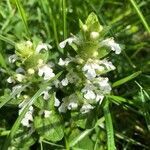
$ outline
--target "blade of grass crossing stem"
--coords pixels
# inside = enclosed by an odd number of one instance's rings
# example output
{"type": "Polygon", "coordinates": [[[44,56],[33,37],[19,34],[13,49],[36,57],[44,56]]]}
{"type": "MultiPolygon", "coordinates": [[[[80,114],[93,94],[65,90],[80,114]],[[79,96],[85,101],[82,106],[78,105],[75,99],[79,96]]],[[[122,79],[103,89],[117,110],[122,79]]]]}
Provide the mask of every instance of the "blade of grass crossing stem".
{"type": "Polygon", "coordinates": [[[3,98],[1,103],[0,104],[0,108],[1,108],[8,102],[12,99],[17,95],[21,93],[27,86],[30,86],[28,85],[30,84],[26,85],[18,89],[12,94],[8,97],[6,98],[8,99],[3,98]]]}
{"type": "Polygon", "coordinates": [[[18,117],[17,119],[13,125],[11,130],[10,133],[6,139],[4,144],[3,146],[3,150],[8,150],[8,148],[12,138],[13,138],[17,130],[18,129],[21,122],[24,116],[29,109],[30,105],[31,107],[35,101],[41,94],[46,88],[48,85],[49,87],[50,82],[51,82],[58,78],[62,73],[61,71],[60,73],[59,73],[47,83],[42,86],[35,94],[30,100],[24,107],[24,108],[21,113],[18,117]]]}
{"type": "Polygon", "coordinates": [[[78,136],[70,142],[70,147],[73,147],[74,146],[85,137],[89,134],[90,134],[93,129],[94,128],[90,129],[87,129],[84,131],[78,136]]]}
{"type": "Polygon", "coordinates": [[[147,105],[148,105],[147,101],[150,101],[149,96],[148,94],[138,82],[135,83],[139,86],[140,90],[140,95],[142,103],[143,110],[144,116],[147,126],[147,127],[150,132],[150,117],[149,110],[147,105]],[[149,100],[146,100],[146,96],[147,98],[149,100]]]}
{"type": "Polygon", "coordinates": [[[107,133],[107,149],[110,150],[114,150],[117,148],[115,148],[114,133],[113,127],[112,120],[109,108],[109,102],[107,98],[105,104],[103,108],[105,120],[105,124],[107,133]]]}
{"type": "Polygon", "coordinates": [[[20,2],[20,0],[15,0],[15,2],[19,11],[19,12],[21,16],[21,18],[23,22],[27,33],[30,38],[30,34],[29,29],[27,23],[26,15],[24,10],[20,2]]]}
{"type": "Polygon", "coordinates": [[[141,21],[143,24],[146,30],[150,33],[150,28],[148,24],[141,11],[140,10],[140,9],[135,1],[136,0],[129,0],[130,2],[133,6],[136,11],[136,12],[141,20],[141,21]]]}
{"type": "Polygon", "coordinates": [[[66,19],[67,10],[66,9],[66,0],[62,0],[62,4],[63,16],[63,28],[64,40],[67,38],[67,32],[66,19]]]}
{"type": "Polygon", "coordinates": [[[140,71],[138,71],[124,78],[117,81],[112,84],[112,87],[116,87],[121,85],[135,78],[141,74],[143,72],[140,71]]]}
{"type": "Polygon", "coordinates": [[[0,36],[0,40],[1,40],[10,44],[13,46],[15,46],[15,42],[6,37],[5,37],[1,35],[0,36]]]}
{"type": "Polygon", "coordinates": [[[88,129],[84,131],[79,135],[72,140],[69,144],[70,147],[76,146],[75,145],[89,134],[90,134],[92,130],[93,130],[98,126],[103,123],[105,119],[103,118],[105,117],[100,117],[102,118],[98,119],[94,127],[90,129],[88,129]]]}

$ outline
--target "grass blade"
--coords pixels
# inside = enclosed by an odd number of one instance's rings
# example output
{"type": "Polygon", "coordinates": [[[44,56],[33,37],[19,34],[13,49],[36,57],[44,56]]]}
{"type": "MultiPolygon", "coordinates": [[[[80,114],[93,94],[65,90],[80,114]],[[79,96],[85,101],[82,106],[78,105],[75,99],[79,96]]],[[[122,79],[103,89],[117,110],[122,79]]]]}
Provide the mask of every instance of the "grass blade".
{"type": "Polygon", "coordinates": [[[4,58],[2,54],[0,52],[0,66],[6,69],[7,69],[7,66],[4,58]]]}
{"type": "Polygon", "coordinates": [[[20,2],[20,0],[15,0],[16,5],[18,9],[21,16],[21,18],[23,22],[27,33],[30,38],[30,34],[29,29],[27,23],[26,15],[24,10],[20,2]]]}
{"type": "Polygon", "coordinates": [[[73,147],[74,146],[85,137],[89,134],[90,134],[93,129],[94,128],[90,129],[87,129],[84,131],[78,136],[70,142],[70,147],[73,147]]]}
{"type": "Polygon", "coordinates": [[[147,109],[149,109],[147,105],[148,104],[147,101],[150,101],[149,96],[148,94],[138,82],[135,83],[139,86],[140,90],[140,95],[142,103],[143,110],[143,114],[147,125],[148,130],[150,131],[150,117],[149,110],[147,109]],[[149,100],[146,100],[146,96],[147,98],[149,100]]]}
{"type": "Polygon", "coordinates": [[[140,9],[136,3],[135,0],[129,0],[130,2],[133,6],[141,20],[141,21],[143,24],[146,30],[150,33],[150,28],[147,22],[146,21],[146,20],[143,15],[141,11],[140,10],[140,9]]]}
{"type": "Polygon", "coordinates": [[[6,37],[5,37],[1,35],[0,36],[0,40],[4,41],[14,46],[15,46],[15,42],[6,37]]]}
{"type": "Polygon", "coordinates": [[[66,9],[66,0],[62,0],[62,4],[63,16],[63,28],[64,40],[67,38],[67,32],[66,19],[66,12],[67,14],[66,9]]]}
{"type": "Polygon", "coordinates": [[[117,81],[112,84],[112,87],[116,87],[121,85],[135,78],[143,72],[140,71],[138,71],[124,78],[117,81]]]}
{"type": "Polygon", "coordinates": [[[114,133],[112,121],[111,115],[109,109],[109,102],[107,98],[106,101],[106,102],[103,108],[105,120],[106,129],[107,133],[107,149],[110,150],[115,150],[115,144],[114,137],[114,133]]]}

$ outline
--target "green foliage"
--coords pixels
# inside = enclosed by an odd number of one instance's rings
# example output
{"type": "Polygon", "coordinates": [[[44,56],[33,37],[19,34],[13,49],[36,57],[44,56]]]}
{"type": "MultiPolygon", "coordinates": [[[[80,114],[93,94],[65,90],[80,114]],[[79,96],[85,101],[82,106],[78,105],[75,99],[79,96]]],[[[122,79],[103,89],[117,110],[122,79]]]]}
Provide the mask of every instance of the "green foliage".
{"type": "Polygon", "coordinates": [[[36,116],[34,120],[34,125],[35,129],[40,136],[45,139],[50,141],[55,142],[60,141],[64,136],[63,126],[62,121],[60,117],[56,112],[52,111],[50,115],[50,117],[46,118],[45,118],[41,116],[36,116]]]}

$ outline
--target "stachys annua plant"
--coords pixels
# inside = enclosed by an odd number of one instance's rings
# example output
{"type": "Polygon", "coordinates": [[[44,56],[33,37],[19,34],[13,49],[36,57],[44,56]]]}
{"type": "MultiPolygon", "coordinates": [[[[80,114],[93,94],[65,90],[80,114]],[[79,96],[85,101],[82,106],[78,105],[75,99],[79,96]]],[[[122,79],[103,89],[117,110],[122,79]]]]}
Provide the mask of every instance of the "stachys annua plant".
{"type": "Polygon", "coordinates": [[[115,67],[109,59],[108,55],[112,51],[117,54],[120,54],[121,50],[120,46],[116,43],[112,37],[104,39],[105,29],[99,23],[97,16],[93,13],[91,13],[85,22],[79,21],[80,27],[80,31],[77,35],[73,35],[59,44],[60,48],[67,49],[69,45],[71,50],[69,50],[66,54],[61,56],[57,59],[51,59],[52,53],[52,46],[46,43],[38,42],[24,41],[16,44],[15,54],[10,56],[8,60],[11,64],[12,72],[10,72],[7,81],[9,83],[10,90],[6,91],[11,95],[15,95],[15,99],[10,102],[19,106],[19,113],[18,111],[19,118],[23,112],[24,114],[21,120],[21,124],[18,131],[11,142],[9,149],[14,148],[18,148],[16,143],[21,142],[18,138],[17,134],[21,136],[23,140],[22,145],[29,147],[35,143],[39,138],[39,142],[44,141],[58,142],[62,143],[64,137],[70,140],[71,136],[76,136],[76,134],[81,133],[80,128],[84,129],[92,127],[98,119],[101,106],[105,98],[105,96],[111,93],[111,85],[107,76],[107,73],[115,69],[115,67]],[[35,93],[44,86],[42,85],[47,85],[39,93],[35,93]],[[28,110],[24,111],[27,106],[28,110]],[[75,129],[76,133],[73,133],[75,129]]]}

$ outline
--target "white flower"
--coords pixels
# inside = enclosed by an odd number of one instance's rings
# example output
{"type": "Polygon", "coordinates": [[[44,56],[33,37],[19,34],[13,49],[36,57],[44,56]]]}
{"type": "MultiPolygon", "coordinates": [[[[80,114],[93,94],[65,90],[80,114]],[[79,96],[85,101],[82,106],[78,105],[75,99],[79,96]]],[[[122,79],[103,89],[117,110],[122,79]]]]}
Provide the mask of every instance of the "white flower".
{"type": "Polygon", "coordinates": [[[68,110],[76,109],[78,106],[77,100],[77,96],[74,94],[73,94],[69,96],[68,101],[68,107],[67,105],[68,110]]]}
{"type": "Polygon", "coordinates": [[[16,54],[12,54],[14,55],[9,56],[8,60],[10,63],[14,63],[17,59],[18,61],[18,56],[16,54]]]}
{"type": "Polygon", "coordinates": [[[73,94],[68,97],[63,98],[62,103],[58,109],[59,111],[60,112],[64,113],[68,110],[66,109],[70,110],[73,110],[77,108],[78,107],[78,103],[77,98],[75,94],[73,94]]]}
{"type": "Polygon", "coordinates": [[[100,102],[98,103],[101,104],[103,99],[104,99],[104,95],[101,95],[97,94],[96,97],[96,102],[100,102]]]}
{"type": "Polygon", "coordinates": [[[60,81],[57,79],[53,81],[54,84],[57,89],[59,87],[60,81]]]}
{"type": "Polygon", "coordinates": [[[47,51],[48,49],[52,49],[52,46],[46,43],[41,43],[37,45],[36,50],[37,53],[41,53],[39,52],[44,49],[45,50],[47,51]]]}
{"type": "MultiPolygon", "coordinates": [[[[28,111],[26,113],[24,117],[21,122],[22,125],[28,127],[30,127],[31,126],[30,121],[33,121],[33,115],[32,117],[33,112],[33,108],[34,107],[30,106],[28,111]]],[[[23,106],[20,111],[19,109],[19,115],[20,115],[24,108],[23,106]]]]}
{"type": "Polygon", "coordinates": [[[83,94],[85,99],[89,100],[93,99],[92,100],[96,98],[96,96],[94,92],[93,92],[95,88],[91,83],[92,82],[90,82],[85,85],[85,86],[81,91],[83,94]]]}
{"type": "Polygon", "coordinates": [[[106,46],[110,47],[113,52],[114,50],[116,54],[120,54],[121,53],[121,49],[118,43],[115,42],[113,38],[109,38],[107,39],[102,41],[101,44],[102,46],[106,46]]]}
{"type": "Polygon", "coordinates": [[[70,45],[77,39],[73,37],[71,37],[63,41],[59,44],[60,48],[64,48],[68,42],[69,46],[70,45]]]}
{"type": "Polygon", "coordinates": [[[49,80],[55,76],[55,74],[54,74],[52,69],[47,65],[43,65],[45,66],[41,66],[39,69],[38,74],[40,76],[44,76],[44,80],[49,80]]]}
{"type": "Polygon", "coordinates": [[[50,87],[45,88],[47,89],[45,90],[40,94],[43,95],[43,99],[46,100],[48,100],[50,97],[49,90],[53,88],[49,86],[50,87]]]}
{"type": "Polygon", "coordinates": [[[85,93],[84,94],[84,98],[88,99],[87,100],[93,99],[97,98],[96,97],[95,93],[91,90],[89,90],[85,93]]]}
{"type": "Polygon", "coordinates": [[[88,77],[86,78],[90,80],[95,78],[97,74],[96,75],[96,71],[103,71],[104,69],[104,67],[99,65],[99,61],[97,60],[95,60],[89,59],[82,69],[83,72],[85,72],[85,76],[88,77]]]}
{"type": "Polygon", "coordinates": [[[12,83],[15,82],[15,81],[13,77],[9,77],[7,80],[8,83],[12,83]]]}
{"type": "Polygon", "coordinates": [[[69,83],[67,78],[63,79],[61,82],[62,86],[67,86],[68,84],[69,83]]]}
{"type": "Polygon", "coordinates": [[[84,104],[80,110],[81,112],[81,113],[85,114],[83,113],[87,113],[91,110],[95,108],[91,105],[89,104],[84,104]]]}
{"type": "Polygon", "coordinates": [[[68,58],[67,58],[64,60],[61,59],[63,58],[60,58],[58,64],[58,65],[62,66],[66,66],[72,61],[68,58]]]}
{"type": "Polygon", "coordinates": [[[50,117],[50,116],[52,113],[52,111],[44,110],[44,117],[46,118],[50,117]]]}
{"type": "Polygon", "coordinates": [[[15,76],[17,81],[22,82],[25,78],[25,76],[21,74],[16,74],[15,76]]]}
{"type": "Polygon", "coordinates": [[[109,79],[107,78],[101,77],[96,78],[93,82],[94,84],[98,84],[98,87],[103,94],[109,94],[111,90],[111,87],[109,83],[109,79]]]}
{"type": "Polygon", "coordinates": [[[54,106],[57,107],[60,105],[60,101],[55,97],[57,96],[54,97],[55,103],[54,101],[54,106]]]}
{"type": "Polygon", "coordinates": [[[112,63],[112,62],[105,59],[101,60],[98,62],[103,65],[109,70],[115,70],[116,68],[112,63]]]}

